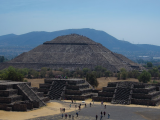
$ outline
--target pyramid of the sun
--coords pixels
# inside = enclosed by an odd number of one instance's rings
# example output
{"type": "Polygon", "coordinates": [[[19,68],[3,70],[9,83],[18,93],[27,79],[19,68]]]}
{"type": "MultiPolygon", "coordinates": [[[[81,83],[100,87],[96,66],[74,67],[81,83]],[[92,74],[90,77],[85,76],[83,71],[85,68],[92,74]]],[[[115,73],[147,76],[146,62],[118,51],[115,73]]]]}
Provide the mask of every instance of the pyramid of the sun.
{"type": "Polygon", "coordinates": [[[50,41],[48,41],[31,50],[28,52],[23,53],[12,60],[6,63],[0,65],[0,69],[3,69],[9,66],[13,66],[19,68],[26,68],[41,69],[42,67],[46,67],[54,69],[62,68],[71,70],[79,68],[80,69],[87,68],[94,69],[96,65],[97,66],[101,66],[107,68],[107,70],[113,71],[114,72],[118,71],[122,68],[124,68],[129,71],[130,70],[137,69],[137,70],[141,69],[141,67],[127,58],[122,55],[113,52],[106,48],[102,45],[99,43],[97,43],[87,37],[75,34],[71,34],[71,35],[60,36],[50,41]]]}

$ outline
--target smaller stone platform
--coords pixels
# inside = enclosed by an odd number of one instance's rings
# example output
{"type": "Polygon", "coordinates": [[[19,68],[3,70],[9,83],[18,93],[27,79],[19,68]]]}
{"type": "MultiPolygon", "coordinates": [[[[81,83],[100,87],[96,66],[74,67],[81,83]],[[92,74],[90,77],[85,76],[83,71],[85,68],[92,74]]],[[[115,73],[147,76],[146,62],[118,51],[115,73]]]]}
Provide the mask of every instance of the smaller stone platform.
{"type": "Polygon", "coordinates": [[[29,109],[38,108],[45,105],[45,102],[49,100],[49,98],[43,96],[43,93],[38,92],[38,91],[36,88],[32,88],[30,82],[15,82],[8,80],[0,80],[0,110],[15,111],[27,111],[29,109]]]}
{"type": "Polygon", "coordinates": [[[103,90],[98,92],[98,97],[93,97],[93,100],[96,101],[100,101],[111,102],[113,104],[135,104],[146,105],[155,106],[160,104],[160,94],[159,87],[160,85],[156,84],[147,84],[135,82],[110,82],[107,87],[103,87],[103,90]]]}
{"type": "Polygon", "coordinates": [[[39,92],[40,90],[40,92],[44,92],[44,93],[47,97],[48,95],[50,99],[61,99],[78,100],[84,100],[91,97],[92,95],[92,89],[93,89],[89,84],[88,82],[83,79],[78,79],[78,78],[76,79],[47,79],[43,80],[46,82],[44,84],[40,84],[39,92]]]}

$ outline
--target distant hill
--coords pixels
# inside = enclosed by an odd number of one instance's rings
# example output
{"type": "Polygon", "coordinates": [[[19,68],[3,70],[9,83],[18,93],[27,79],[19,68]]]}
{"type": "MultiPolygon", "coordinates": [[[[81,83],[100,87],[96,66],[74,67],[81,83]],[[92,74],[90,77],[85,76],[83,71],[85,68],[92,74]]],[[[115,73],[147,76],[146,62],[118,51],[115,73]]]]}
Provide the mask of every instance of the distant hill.
{"type": "MultiPolygon", "coordinates": [[[[122,54],[131,59],[132,59],[133,55],[136,57],[140,55],[146,55],[146,51],[147,52],[151,52],[153,56],[154,52],[155,52],[155,56],[160,56],[159,52],[160,50],[160,46],[149,45],[145,44],[141,44],[135,45],[137,44],[132,44],[126,41],[119,40],[114,37],[103,31],[93,29],[85,28],[83,29],[71,29],[63,30],[52,32],[43,32],[45,31],[39,32],[32,32],[20,35],[9,34],[7,35],[0,36],[0,55],[11,56],[18,55],[22,53],[22,52],[26,52],[39,45],[45,42],[45,41],[49,41],[59,36],[64,35],[72,34],[74,33],[82,35],[87,37],[95,41],[96,42],[100,43],[107,48],[114,52],[116,52],[122,54]]],[[[147,53],[148,56],[149,53],[147,53]]]]}

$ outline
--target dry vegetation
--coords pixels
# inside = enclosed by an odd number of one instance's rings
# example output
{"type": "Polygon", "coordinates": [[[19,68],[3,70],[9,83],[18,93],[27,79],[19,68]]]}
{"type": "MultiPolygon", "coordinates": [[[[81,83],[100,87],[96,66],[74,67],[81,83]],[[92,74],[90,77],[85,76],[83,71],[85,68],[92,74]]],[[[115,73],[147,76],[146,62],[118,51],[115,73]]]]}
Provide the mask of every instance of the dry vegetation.
{"type": "Polygon", "coordinates": [[[31,86],[34,87],[38,87],[39,89],[39,84],[43,84],[44,82],[44,78],[40,79],[29,79],[25,78],[25,80],[28,80],[26,81],[31,82],[31,86]]]}

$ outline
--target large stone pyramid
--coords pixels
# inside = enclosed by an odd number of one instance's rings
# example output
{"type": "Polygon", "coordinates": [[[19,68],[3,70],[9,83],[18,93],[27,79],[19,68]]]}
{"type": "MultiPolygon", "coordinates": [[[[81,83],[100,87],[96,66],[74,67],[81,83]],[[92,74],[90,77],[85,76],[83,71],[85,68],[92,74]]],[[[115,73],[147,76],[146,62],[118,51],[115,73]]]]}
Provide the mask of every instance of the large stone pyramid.
{"type": "Polygon", "coordinates": [[[77,68],[81,69],[86,68],[94,69],[97,65],[105,67],[109,70],[115,72],[119,71],[122,67],[129,71],[135,69],[140,70],[141,68],[139,65],[133,62],[124,56],[113,52],[106,48],[102,45],[99,43],[97,43],[87,37],[75,34],[71,34],[71,35],[60,36],[50,41],[48,41],[37,47],[28,52],[23,53],[12,60],[6,63],[0,65],[0,69],[3,69],[9,66],[13,66],[19,68],[26,68],[41,69],[42,67],[46,67],[54,69],[63,68],[72,70],[77,68]]]}

